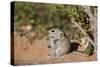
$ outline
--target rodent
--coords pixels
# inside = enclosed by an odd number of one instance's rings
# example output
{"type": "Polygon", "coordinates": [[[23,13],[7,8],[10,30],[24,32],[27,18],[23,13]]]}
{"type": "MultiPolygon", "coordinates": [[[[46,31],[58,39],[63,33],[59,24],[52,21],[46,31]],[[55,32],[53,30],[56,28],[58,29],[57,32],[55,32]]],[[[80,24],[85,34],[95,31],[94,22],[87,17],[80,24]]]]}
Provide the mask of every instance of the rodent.
{"type": "Polygon", "coordinates": [[[65,31],[60,30],[62,29],[55,28],[53,28],[48,31],[49,43],[48,48],[52,49],[51,50],[50,56],[51,54],[52,56],[57,58],[58,57],[70,52],[70,40],[69,39],[64,32],[65,31]]]}

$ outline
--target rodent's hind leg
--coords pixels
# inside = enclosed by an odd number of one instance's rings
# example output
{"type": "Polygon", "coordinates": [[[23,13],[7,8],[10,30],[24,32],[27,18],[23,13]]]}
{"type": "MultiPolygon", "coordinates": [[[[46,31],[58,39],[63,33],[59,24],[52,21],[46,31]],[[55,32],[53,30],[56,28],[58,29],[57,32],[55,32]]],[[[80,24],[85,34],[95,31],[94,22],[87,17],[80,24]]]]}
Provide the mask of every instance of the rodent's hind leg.
{"type": "Polygon", "coordinates": [[[59,49],[57,49],[56,52],[56,58],[60,57],[62,54],[61,50],[59,49]]]}
{"type": "Polygon", "coordinates": [[[56,57],[59,58],[59,57],[64,55],[65,53],[66,55],[66,50],[62,49],[57,49],[56,52],[56,57]]]}
{"type": "Polygon", "coordinates": [[[56,57],[56,53],[55,50],[51,50],[51,52],[47,55],[50,57],[55,58],[56,57]]]}

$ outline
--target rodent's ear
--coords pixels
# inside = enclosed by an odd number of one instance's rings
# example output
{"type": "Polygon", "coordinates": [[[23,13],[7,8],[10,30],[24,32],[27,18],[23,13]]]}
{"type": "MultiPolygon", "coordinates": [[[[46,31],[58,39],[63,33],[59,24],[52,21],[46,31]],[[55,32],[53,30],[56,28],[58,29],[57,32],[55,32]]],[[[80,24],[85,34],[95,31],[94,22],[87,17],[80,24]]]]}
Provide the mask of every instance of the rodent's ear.
{"type": "Polygon", "coordinates": [[[60,37],[63,37],[64,35],[64,33],[62,33],[61,32],[60,37]]]}

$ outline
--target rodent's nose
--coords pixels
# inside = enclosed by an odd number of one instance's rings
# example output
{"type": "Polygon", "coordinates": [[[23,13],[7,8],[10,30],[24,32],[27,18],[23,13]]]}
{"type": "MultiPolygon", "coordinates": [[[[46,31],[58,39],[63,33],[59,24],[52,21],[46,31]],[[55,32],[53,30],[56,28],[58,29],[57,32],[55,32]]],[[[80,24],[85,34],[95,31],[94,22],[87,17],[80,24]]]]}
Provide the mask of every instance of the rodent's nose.
{"type": "Polygon", "coordinates": [[[50,33],[50,31],[47,32],[50,33]]]}

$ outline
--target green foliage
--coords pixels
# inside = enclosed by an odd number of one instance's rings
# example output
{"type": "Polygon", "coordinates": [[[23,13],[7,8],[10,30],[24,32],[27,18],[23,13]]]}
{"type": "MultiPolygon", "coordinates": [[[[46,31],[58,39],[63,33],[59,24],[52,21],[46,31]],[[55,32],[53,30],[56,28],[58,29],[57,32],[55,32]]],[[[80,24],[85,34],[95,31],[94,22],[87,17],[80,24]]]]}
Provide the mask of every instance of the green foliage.
{"type": "MultiPolygon", "coordinates": [[[[36,3],[20,2],[15,2],[15,10],[14,21],[16,29],[17,32],[17,28],[21,27],[22,25],[26,23],[30,24],[33,28],[32,27],[33,31],[36,31],[44,35],[47,35],[47,32],[49,28],[53,27],[57,27],[63,29],[67,35],[71,36],[70,35],[74,33],[72,32],[76,30],[72,29],[72,25],[73,25],[71,22],[71,17],[74,17],[76,21],[81,22],[78,24],[82,24],[81,25],[86,31],[86,33],[89,28],[90,30],[90,26],[89,21],[86,20],[87,16],[87,15],[80,6],[74,5],[57,4],[52,4],[36,3]]],[[[78,37],[80,35],[76,33],[78,37]]],[[[91,30],[90,31],[91,33],[91,30]]]]}

